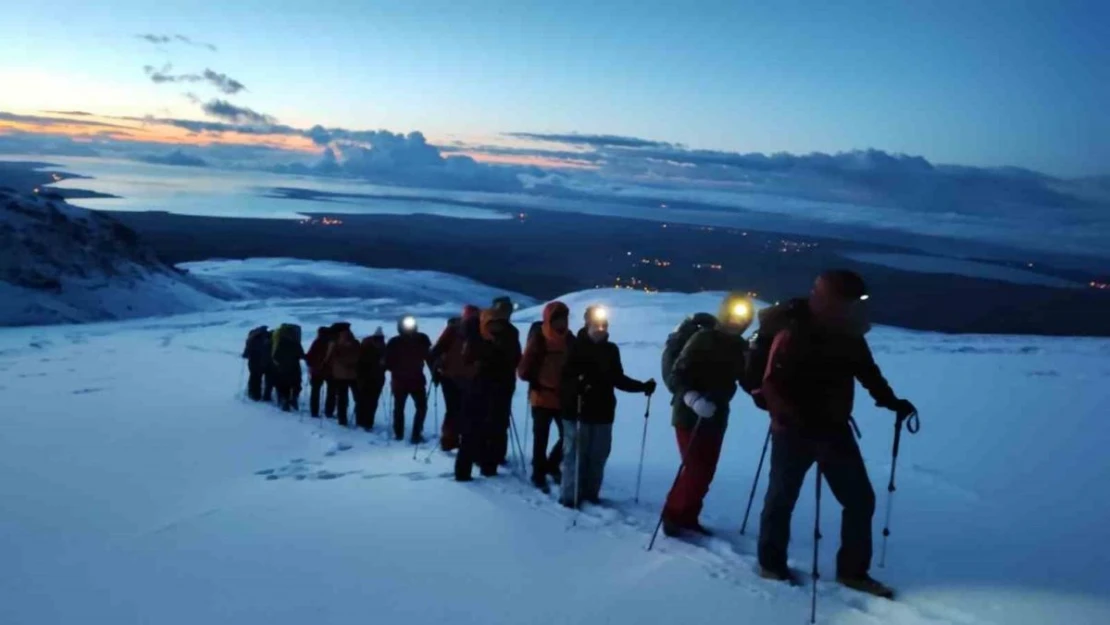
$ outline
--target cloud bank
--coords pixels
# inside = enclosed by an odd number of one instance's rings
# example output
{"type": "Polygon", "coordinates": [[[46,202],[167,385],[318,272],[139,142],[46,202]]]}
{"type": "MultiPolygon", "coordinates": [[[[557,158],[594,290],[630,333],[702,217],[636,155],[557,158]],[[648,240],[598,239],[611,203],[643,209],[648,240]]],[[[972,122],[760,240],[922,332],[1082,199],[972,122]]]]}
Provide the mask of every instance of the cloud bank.
{"type": "Polygon", "coordinates": [[[243,83],[225,74],[206,68],[201,74],[172,74],[172,65],[167,64],[160,68],[149,65],[144,66],[144,72],[155,84],[172,83],[197,83],[206,82],[225,94],[233,95],[247,89],[243,83]]]}
{"type": "Polygon", "coordinates": [[[204,42],[196,41],[184,35],[178,34],[170,34],[170,35],[146,33],[135,36],[152,44],[161,45],[175,43],[181,43],[193,47],[205,48],[211,51],[215,52],[219,49],[213,44],[204,42]]]}

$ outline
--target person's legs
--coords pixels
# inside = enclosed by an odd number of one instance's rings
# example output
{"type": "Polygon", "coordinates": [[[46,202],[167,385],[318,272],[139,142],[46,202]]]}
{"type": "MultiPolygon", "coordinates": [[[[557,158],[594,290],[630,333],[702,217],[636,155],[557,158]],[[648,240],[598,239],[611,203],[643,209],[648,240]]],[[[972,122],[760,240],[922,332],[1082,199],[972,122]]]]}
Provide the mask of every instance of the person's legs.
{"type": "Polygon", "coordinates": [[[324,381],[321,376],[312,376],[310,379],[310,413],[312,417],[319,418],[320,414],[320,407],[321,391],[324,381]]]}
{"type": "Polygon", "coordinates": [[[461,392],[457,381],[445,377],[441,382],[441,386],[445,407],[444,418],[441,428],[440,437],[440,446],[445,451],[450,451],[457,448],[459,444],[461,401],[461,392]]]}
{"type": "Polygon", "coordinates": [[[251,366],[248,373],[247,393],[249,398],[255,401],[261,401],[262,397],[262,392],[263,374],[261,368],[257,367],[251,366]]]}
{"type": "Polygon", "coordinates": [[[787,557],[792,513],[800,493],[807,472],[815,461],[811,442],[789,433],[775,433],[772,437],[772,445],[769,481],[763,507],[758,544],[758,557],[761,567],[773,573],[784,575],[788,574],[787,557]]]}
{"type": "Polygon", "coordinates": [[[412,393],[415,406],[415,413],[412,432],[411,434],[412,442],[417,443],[424,441],[423,430],[428,408],[428,397],[426,388],[422,387],[412,393]]]}
{"type": "Polygon", "coordinates": [[[564,422],[559,411],[554,411],[554,420],[559,436],[548,457],[548,471],[557,481],[561,481],[561,474],[565,450],[564,439],[564,422]]]}
{"type": "Polygon", "coordinates": [[[407,393],[394,388],[393,393],[394,402],[393,403],[393,426],[396,440],[402,440],[404,436],[405,425],[404,410],[408,395],[407,393]]]}
{"type": "Polygon", "coordinates": [[[337,403],[337,416],[339,425],[346,427],[348,424],[348,412],[350,396],[350,381],[346,380],[335,380],[332,384],[336,387],[337,403]]]}
{"type": "Polygon", "coordinates": [[[532,407],[533,432],[532,467],[533,471],[532,476],[534,482],[545,480],[548,473],[549,466],[547,450],[550,428],[555,415],[554,411],[539,407],[532,407]]]}
{"type": "Polygon", "coordinates": [[[588,452],[585,466],[587,470],[588,479],[583,481],[583,499],[596,504],[600,502],[600,491],[603,480],[605,466],[611,451],[613,424],[597,424],[587,426],[590,431],[588,452]]]}
{"type": "Polygon", "coordinates": [[[818,444],[817,462],[832,493],[843,507],[841,527],[841,545],[837,559],[838,577],[859,578],[868,574],[872,557],[872,522],[876,500],[859,448],[850,431],[845,430],[818,444]]]}
{"type": "Polygon", "coordinates": [[[581,425],[578,421],[565,423],[562,439],[564,450],[560,498],[560,502],[566,506],[573,506],[580,503],[580,485],[578,481],[580,477],[581,449],[581,425]]]}

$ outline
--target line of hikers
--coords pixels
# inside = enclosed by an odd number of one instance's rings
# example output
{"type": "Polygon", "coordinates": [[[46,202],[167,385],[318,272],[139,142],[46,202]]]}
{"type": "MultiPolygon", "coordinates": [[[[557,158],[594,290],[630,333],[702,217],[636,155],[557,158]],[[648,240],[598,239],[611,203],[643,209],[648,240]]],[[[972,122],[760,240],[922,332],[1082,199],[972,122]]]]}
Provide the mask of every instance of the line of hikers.
{"type": "MultiPolygon", "coordinates": [[[[896,426],[917,413],[912,403],[896,396],[876,365],[865,337],[868,331],[866,283],[854,272],[836,269],[819,275],[809,296],[763,309],[758,330],[749,340],[743,336],[755,317],[754,305],[745,295],[729,294],[716,315],[701,312],[685,319],[668,337],[662,356],[662,379],[672,395],[672,421],[682,462],[661,514],[665,535],[711,534],[698,520],[716,471],[734,397],[739,388],[749,394],[757,407],[770,413],[771,465],[758,542],[760,573],[764,578],[798,584],[797,575],[786,565],[791,517],[807,472],[815,464],[843,508],[836,580],[850,588],[890,598],[894,591],[870,577],[875,496],[855,438],[854,385],[858,379],[878,405],[896,413],[896,426]]],[[[273,370],[273,385],[285,410],[295,405],[300,382],[299,359],[308,359],[312,383],[311,413],[317,417],[320,384],[328,384],[326,414],[337,408],[340,423],[346,423],[347,391],[355,388],[357,425],[371,429],[386,370],[393,378],[395,436],[403,438],[405,401],[411,395],[417,406],[411,440],[420,442],[428,402],[423,367],[428,365],[434,385],[442,387],[446,408],[439,445],[447,452],[456,449],[455,480],[469,482],[474,464],[488,477],[507,461],[512,404],[517,378],[527,383],[533,423],[532,484],[547,494],[551,477],[560,485],[559,503],[574,508],[581,502],[599,503],[604,469],[611,448],[617,391],[653,395],[657,382],[633,380],[624,373],[619,347],[609,341],[607,311],[601,307],[587,308],[581,330],[570,331],[570,309],[558,300],[545,305],[542,320],[531,325],[522,351],[519,332],[511,322],[512,301],[499,297],[488,310],[466,305],[459,318],[451,319],[433,347],[410,316],[398,323],[398,335],[385,344],[380,330],[359,344],[345,323],[321,329],[307,355],[300,350],[299,329],[291,325],[250,337],[244,355],[250,363],[249,395],[257,399],[269,394],[266,372],[273,370]],[[549,449],[551,425],[557,428],[559,440],[549,449]]]]}

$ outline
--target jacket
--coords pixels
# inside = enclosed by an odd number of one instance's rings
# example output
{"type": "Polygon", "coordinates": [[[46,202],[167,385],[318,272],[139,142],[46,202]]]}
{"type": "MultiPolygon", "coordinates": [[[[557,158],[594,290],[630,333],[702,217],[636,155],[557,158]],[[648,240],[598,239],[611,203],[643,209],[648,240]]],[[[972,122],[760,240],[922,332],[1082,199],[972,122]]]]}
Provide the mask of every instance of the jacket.
{"type": "Polygon", "coordinates": [[[517,371],[519,379],[529,383],[529,400],[533,407],[557,410],[564,408],[562,395],[564,370],[575,337],[568,330],[561,333],[555,331],[551,324],[552,318],[561,315],[569,316],[569,309],[561,301],[548,303],[543,312],[542,331],[529,339],[517,371]]]}
{"type": "Polygon", "coordinates": [[[384,381],[385,371],[385,342],[383,336],[371,336],[363,339],[360,345],[357,366],[357,378],[360,382],[367,381],[376,381],[379,385],[384,381]]]}
{"type": "Polygon", "coordinates": [[[859,381],[868,391],[878,406],[893,409],[898,399],[875,362],[868,344],[863,336],[822,330],[811,323],[801,323],[781,331],[774,337],[761,389],[772,419],[772,427],[777,431],[825,432],[847,426],[854,407],[855,380],[859,381]]]}
{"type": "Polygon", "coordinates": [[[251,331],[246,341],[242,357],[248,360],[248,366],[253,370],[264,370],[269,369],[272,364],[272,338],[267,328],[263,326],[251,331]]]}
{"type": "Polygon", "coordinates": [[[391,386],[394,393],[412,393],[425,388],[428,383],[424,373],[425,365],[431,366],[431,342],[427,335],[419,332],[413,332],[395,336],[387,342],[385,358],[386,368],[391,373],[391,386]]]}
{"type": "Polygon", "coordinates": [[[615,389],[627,392],[643,392],[646,388],[645,383],[630,378],[624,373],[619,347],[608,340],[594,342],[584,327],[577,335],[566,367],[565,378],[575,405],[567,406],[564,412],[564,418],[571,421],[578,420],[585,424],[613,424],[615,419],[616,403],[615,389]]]}
{"type": "Polygon", "coordinates": [[[675,389],[672,405],[672,423],[675,427],[690,430],[697,424],[698,416],[685,404],[684,397],[688,391],[695,391],[714,403],[717,409],[713,417],[705,420],[701,427],[726,428],[730,414],[730,404],[737,391],[738,384],[744,379],[745,357],[748,345],[740,334],[733,335],[719,328],[698,330],[688,341],[675,361],[672,372],[672,379],[675,389]]]}
{"type": "Polygon", "coordinates": [[[518,339],[510,329],[507,318],[495,309],[489,309],[482,312],[477,333],[471,325],[464,349],[464,360],[467,366],[474,367],[475,373],[471,385],[473,389],[487,393],[511,393],[515,387],[515,372],[521,360],[521,351],[518,339]]]}
{"type": "Polygon", "coordinates": [[[357,376],[357,368],[360,352],[359,344],[352,334],[348,331],[339,335],[330,345],[325,360],[327,372],[331,379],[350,382],[354,381],[357,376]]]}
{"type": "Polygon", "coordinates": [[[304,359],[306,355],[300,342],[292,332],[278,332],[273,354],[273,359],[278,378],[284,383],[299,386],[301,375],[300,360],[304,359]]]}
{"type": "Polygon", "coordinates": [[[331,340],[326,328],[320,328],[316,337],[310,347],[306,355],[306,360],[311,377],[320,377],[325,376],[327,372],[324,369],[324,363],[331,340]]]}

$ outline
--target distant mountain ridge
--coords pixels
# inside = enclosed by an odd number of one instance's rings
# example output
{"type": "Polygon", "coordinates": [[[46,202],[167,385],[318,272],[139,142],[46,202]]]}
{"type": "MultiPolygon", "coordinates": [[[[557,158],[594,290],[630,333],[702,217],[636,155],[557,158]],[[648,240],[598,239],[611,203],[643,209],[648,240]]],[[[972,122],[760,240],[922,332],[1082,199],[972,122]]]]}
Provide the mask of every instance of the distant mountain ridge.
{"type": "Polygon", "coordinates": [[[53,323],[100,321],[196,310],[218,301],[197,281],[163,263],[150,248],[144,246],[134,231],[110,217],[71,205],[56,193],[21,193],[7,187],[0,187],[0,271],[0,325],[33,325],[53,323]]]}

